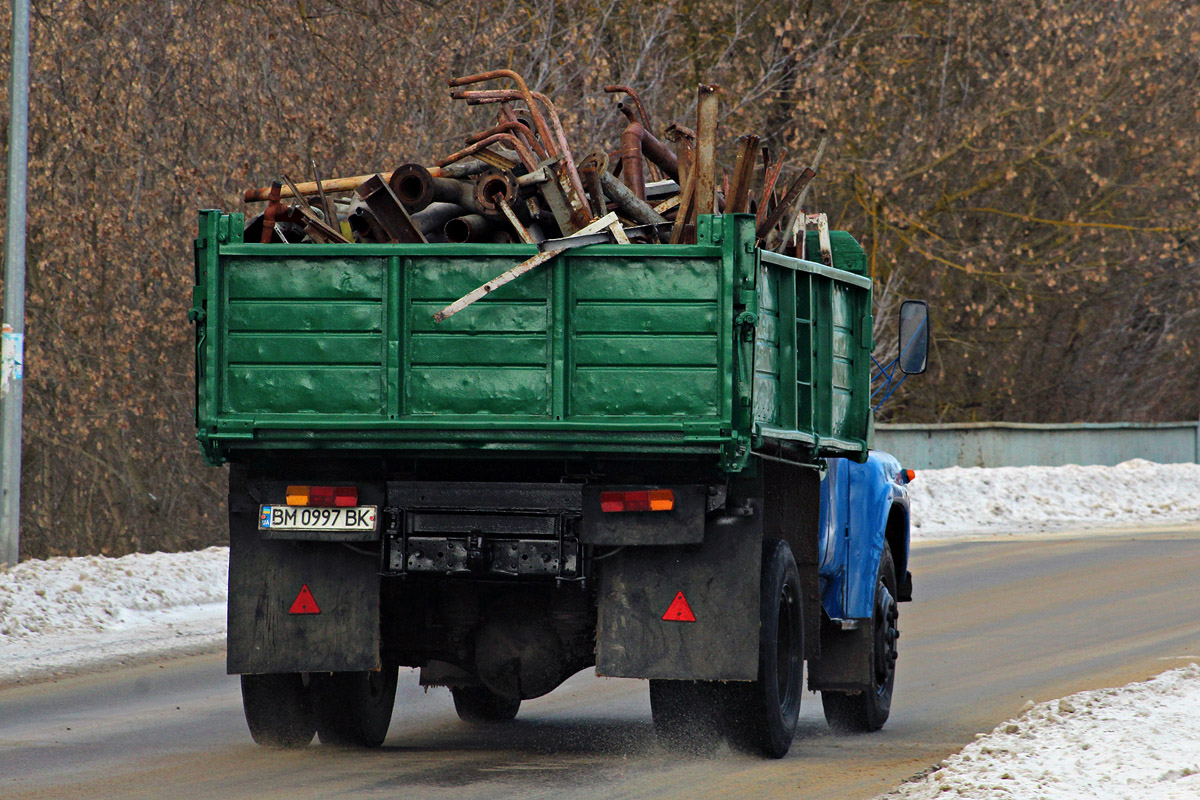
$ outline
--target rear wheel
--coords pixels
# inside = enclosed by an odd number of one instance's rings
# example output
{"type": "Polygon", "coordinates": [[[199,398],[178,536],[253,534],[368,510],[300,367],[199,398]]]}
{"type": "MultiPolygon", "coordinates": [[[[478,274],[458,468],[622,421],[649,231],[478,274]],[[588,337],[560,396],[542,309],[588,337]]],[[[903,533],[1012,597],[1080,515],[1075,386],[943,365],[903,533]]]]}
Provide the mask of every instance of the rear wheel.
{"type": "Polygon", "coordinates": [[[283,749],[304,748],[312,741],[316,727],[311,691],[305,675],[298,673],[241,675],[241,686],[244,712],[253,741],[262,746],[283,749]]]}
{"type": "Polygon", "coordinates": [[[498,695],[484,687],[453,687],[451,691],[456,711],[461,720],[473,723],[503,722],[515,719],[521,704],[521,700],[508,698],[498,695]]]}
{"type": "Polygon", "coordinates": [[[802,692],[803,647],[802,598],[798,571],[790,548],[781,540],[764,541],[760,589],[760,642],[758,678],[750,683],[677,681],[651,681],[650,698],[656,733],[670,745],[707,746],[719,733],[748,748],[760,750],[769,757],[780,758],[788,752],[796,730],[802,692]]]}
{"type": "Polygon", "coordinates": [[[877,578],[872,623],[871,682],[869,688],[856,694],[828,691],[822,691],[822,704],[827,722],[836,733],[864,733],[881,729],[889,717],[896,672],[898,628],[898,607],[895,599],[897,588],[894,563],[890,548],[885,544],[881,555],[877,578]]]}
{"type": "Polygon", "coordinates": [[[385,739],[392,716],[398,679],[398,666],[385,664],[379,671],[353,672],[337,672],[319,676],[314,682],[314,696],[316,711],[316,730],[321,742],[327,745],[378,747],[385,739]]]}

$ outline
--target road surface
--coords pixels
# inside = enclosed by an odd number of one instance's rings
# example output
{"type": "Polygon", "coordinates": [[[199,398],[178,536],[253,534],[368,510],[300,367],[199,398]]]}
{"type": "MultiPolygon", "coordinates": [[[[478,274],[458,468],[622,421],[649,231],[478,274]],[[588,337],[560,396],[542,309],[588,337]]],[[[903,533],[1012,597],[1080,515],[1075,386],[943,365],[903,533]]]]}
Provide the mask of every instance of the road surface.
{"type": "Polygon", "coordinates": [[[1200,658],[1200,532],[1161,531],[1033,540],[1021,538],[922,546],[913,551],[916,602],[901,607],[901,669],[890,723],[879,734],[839,739],[826,730],[817,696],[805,694],[799,735],[788,757],[777,762],[725,751],[700,757],[663,751],[654,741],[645,682],[600,679],[583,672],[551,695],[526,703],[513,723],[475,728],[457,720],[446,690],[421,691],[414,673],[404,673],[392,727],[384,747],[371,752],[315,746],[301,752],[266,752],[251,744],[241,713],[237,679],[225,676],[222,655],[185,658],[97,675],[0,691],[0,798],[279,798],[556,798],[869,798],[920,772],[1017,712],[1027,700],[1041,701],[1084,689],[1127,683],[1200,658]]]}

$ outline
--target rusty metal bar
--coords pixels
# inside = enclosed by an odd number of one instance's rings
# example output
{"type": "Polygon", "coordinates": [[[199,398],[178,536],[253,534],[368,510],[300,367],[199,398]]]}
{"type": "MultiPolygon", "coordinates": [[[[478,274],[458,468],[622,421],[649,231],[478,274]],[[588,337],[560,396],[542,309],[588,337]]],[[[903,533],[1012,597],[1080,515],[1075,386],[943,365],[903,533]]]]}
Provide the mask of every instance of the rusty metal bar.
{"type": "Polygon", "coordinates": [[[753,177],[753,172],[757,156],[756,150],[760,139],[757,135],[749,134],[738,138],[738,152],[731,184],[725,200],[725,213],[742,213],[747,210],[749,202],[749,190],[753,177]]]}
{"type": "Polygon", "coordinates": [[[281,200],[282,192],[282,182],[274,181],[268,191],[268,204],[264,210],[262,231],[260,239],[261,243],[266,244],[271,242],[277,215],[282,208],[281,200]]]}
{"type": "Polygon", "coordinates": [[[499,198],[499,205],[504,215],[522,242],[529,244],[536,244],[537,240],[527,228],[523,225],[510,205],[504,198],[499,198]]]}
{"type": "Polygon", "coordinates": [[[713,214],[716,208],[716,167],[715,160],[719,102],[718,97],[720,89],[714,85],[703,84],[698,87],[698,93],[695,177],[695,206],[697,214],[713,214]]]}
{"type": "Polygon", "coordinates": [[[793,182],[781,200],[767,216],[763,222],[757,226],[756,233],[757,238],[761,240],[778,224],[788,209],[796,200],[802,191],[817,173],[807,166],[803,171],[793,182]]]}

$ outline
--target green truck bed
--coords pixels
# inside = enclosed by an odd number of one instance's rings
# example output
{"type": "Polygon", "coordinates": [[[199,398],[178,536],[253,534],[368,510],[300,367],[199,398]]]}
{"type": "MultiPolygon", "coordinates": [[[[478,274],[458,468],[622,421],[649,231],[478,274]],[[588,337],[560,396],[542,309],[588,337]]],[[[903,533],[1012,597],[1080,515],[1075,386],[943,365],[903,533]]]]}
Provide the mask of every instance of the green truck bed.
{"type": "MultiPolygon", "coordinates": [[[[870,280],[862,275],[755,249],[752,215],[701,216],[696,245],[594,245],[565,252],[441,323],[434,322],[434,312],[537,252],[533,245],[381,245],[249,244],[242,241],[243,216],[203,210],[195,246],[196,278],[191,316],[196,323],[197,429],[208,460],[217,463],[268,450],[385,451],[528,454],[537,457],[599,452],[713,457],[728,471],[739,470],[754,447],[810,458],[828,455],[865,456],[869,436],[870,280]]],[[[862,269],[862,252],[848,235],[835,236],[835,263],[862,269]]]]}

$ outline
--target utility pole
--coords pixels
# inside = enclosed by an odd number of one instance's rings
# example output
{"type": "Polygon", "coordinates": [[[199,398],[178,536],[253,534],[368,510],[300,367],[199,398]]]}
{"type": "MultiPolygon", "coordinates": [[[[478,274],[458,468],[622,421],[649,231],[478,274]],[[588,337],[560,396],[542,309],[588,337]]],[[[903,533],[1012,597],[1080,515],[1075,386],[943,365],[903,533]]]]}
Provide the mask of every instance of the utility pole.
{"type": "Polygon", "coordinates": [[[29,88],[29,41],[30,17],[28,0],[12,0],[11,58],[7,185],[7,227],[5,249],[5,274],[3,319],[0,354],[0,566],[17,564],[19,555],[21,463],[22,445],[24,333],[26,246],[26,216],[29,88]]]}

